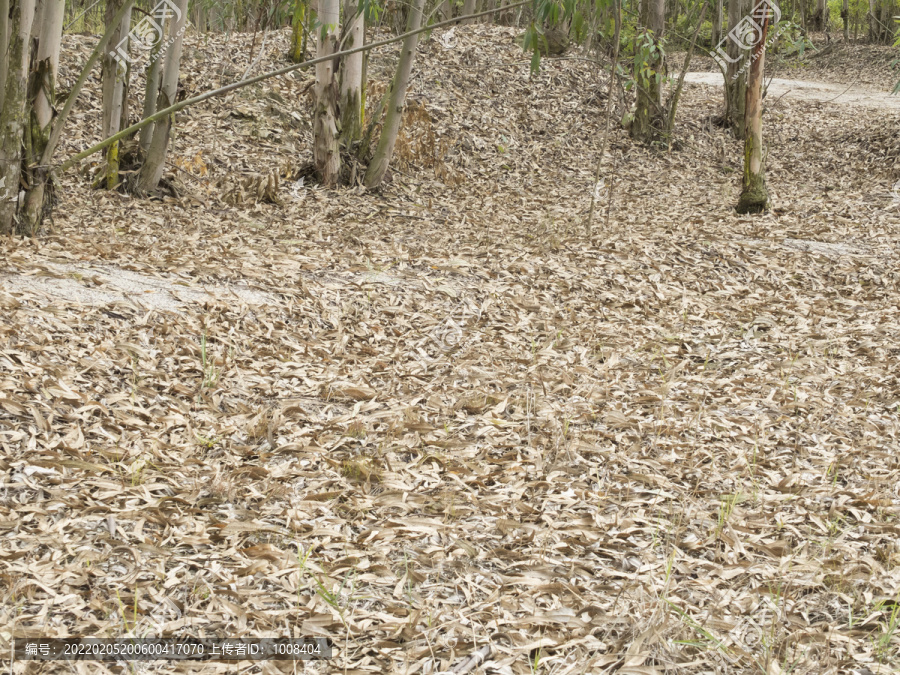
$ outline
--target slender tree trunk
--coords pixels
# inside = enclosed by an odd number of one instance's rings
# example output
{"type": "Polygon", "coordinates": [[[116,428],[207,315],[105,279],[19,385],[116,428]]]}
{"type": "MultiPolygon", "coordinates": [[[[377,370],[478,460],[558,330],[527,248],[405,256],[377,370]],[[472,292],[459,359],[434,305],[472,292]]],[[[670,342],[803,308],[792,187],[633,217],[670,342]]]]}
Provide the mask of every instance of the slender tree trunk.
{"type": "MultiPolygon", "coordinates": [[[[346,148],[353,142],[361,139],[364,109],[363,53],[359,52],[343,58],[341,63],[340,94],[341,136],[341,145],[346,148]]],[[[358,0],[345,0],[344,6],[345,18],[344,23],[347,33],[346,39],[342,41],[342,49],[350,49],[364,44],[364,14],[358,11],[358,0]]]]}
{"type": "MultiPolygon", "coordinates": [[[[476,0],[464,0],[462,12],[463,15],[467,15],[475,13],[476,0]]],[[[472,23],[476,20],[472,19],[468,19],[465,23],[468,24],[472,23]]]]}
{"type": "MultiPolygon", "coordinates": [[[[160,79],[160,86],[156,106],[157,110],[168,108],[176,99],[183,39],[183,31],[186,24],[188,0],[177,0],[177,6],[181,13],[168,23],[170,27],[167,43],[171,42],[164,56],[165,61],[160,79]]],[[[163,175],[173,117],[166,116],[154,124],[149,149],[137,179],[136,190],[139,194],[151,192],[156,189],[163,175]]]]}
{"type": "Polygon", "coordinates": [[[868,0],[868,4],[869,10],[867,14],[869,31],[869,41],[874,43],[878,41],[878,28],[876,18],[876,4],[875,0],[868,0]]]}
{"type": "Polygon", "coordinates": [[[195,3],[194,20],[194,26],[198,33],[205,34],[207,30],[208,19],[207,21],[208,13],[207,8],[203,2],[199,1],[195,3]]]}
{"type": "Polygon", "coordinates": [[[880,30],[881,42],[885,44],[889,44],[893,41],[894,33],[893,4],[892,0],[882,0],[880,10],[881,15],[880,22],[880,30]]]}
{"type": "MultiPolygon", "coordinates": [[[[731,129],[736,138],[744,138],[745,124],[744,126],[746,98],[747,76],[743,66],[745,49],[734,39],[727,39],[727,64],[725,80],[725,125],[731,129]]],[[[744,0],[729,0],[728,9],[728,16],[729,34],[742,20],[744,16],[744,0]]]]}
{"type": "Polygon", "coordinates": [[[5,93],[9,62],[10,35],[9,24],[10,0],[0,0],[0,110],[2,110],[5,93]]]}
{"type": "MultiPolygon", "coordinates": [[[[328,60],[316,65],[316,81],[315,85],[316,103],[314,118],[314,164],[318,175],[322,183],[327,186],[335,186],[339,182],[340,164],[340,152],[337,125],[337,80],[334,60],[328,60]]],[[[317,57],[321,58],[329,56],[337,51],[337,41],[339,22],[340,0],[319,0],[319,18],[322,25],[317,40],[317,57]]]]}
{"type": "Polygon", "coordinates": [[[843,0],[841,14],[843,22],[843,36],[845,42],[849,42],[850,36],[850,23],[849,0],[843,0]]]}
{"type": "Polygon", "coordinates": [[[33,25],[33,32],[38,31],[31,61],[29,91],[31,110],[30,129],[25,139],[26,157],[26,181],[29,187],[26,192],[21,220],[22,228],[25,234],[35,234],[42,220],[46,185],[49,175],[49,166],[43,166],[42,159],[51,135],[51,127],[54,116],[55,84],[59,61],[64,13],[64,0],[42,0],[40,25],[33,25]]]}
{"type": "MultiPolygon", "coordinates": [[[[391,94],[386,115],[378,145],[366,173],[364,180],[365,186],[370,189],[380,185],[388,169],[399,132],[402,120],[402,113],[418,42],[418,34],[408,37],[404,40],[398,65],[392,84],[391,94]]],[[[413,0],[408,17],[407,32],[418,30],[421,25],[425,0],[413,0]]]]}
{"type": "Polygon", "coordinates": [[[813,17],[813,30],[820,31],[826,30],[828,22],[828,9],[826,0],[816,0],[816,8],[813,17]]]}
{"type": "MultiPolygon", "coordinates": [[[[107,138],[119,132],[126,106],[127,77],[128,73],[127,64],[114,57],[111,52],[106,52],[102,62],[102,93],[103,99],[101,125],[102,137],[107,138]]],[[[106,181],[108,189],[113,189],[119,184],[119,143],[115,142],[107,150],[107,162],[106,181]]],[[[128,35],[131,19],[130,9],[118,24],[111,38],[111,43],[120,46],[127,54],[129,45],[120,43],[128,35]]],[[[110,26],[124,0],[107,0],[105,21],[110,26]]]]}
{"type": "MultiPolygon", "coordinates": [[[[650,69],[649,77],[637,71],[635,77],[637,90],[635,115],[630,130],[631,137],[642,142],[650,142],[658,139],[666,124],[665,116],[663,112],[661,94],[662,88],[661,81],[665,67],[664,61],[658,48],[663,35],[665,15],[665,0],[643,0],[644,12],[641,18],[641,22],[648,35],[657,49],[653,55],[649,56],[645,66],[650,69]]],[[[635,50],[640,49],[638,42],[644,39],[644,35],[637,35],[635,50]]]]}
{"type": "Polygon", "coordinates": [[[19,203],[23,137],[27,124],[27,88],[30,56],[31,32],[35,14],[35,0],[11,0],[9,55],[8,73],[3,108],[0,114],[0,234],[11,234],[15,229],[15,217],[19,203]]]}
{"type": "Polygon", "coordinates": [[[306,58],[306,39],[305,26],[307,11],[307,0],[294,0],[294,5],[292,19],[292,29],[290,53],[289,56],[292,62],[297,63],[303,62],[306,58]]]}
{"type": "Polygon", "coordinates": [[[36,92],[34,107],[38,121],[42,130],[50,124],[52,117],[52,100],[55,80],[57,75],[60,55],[63,17],[64,19],[64,0],[42,0],[43,9],[41,13],[41,23],[39,27],[37,48],[35,52],[35,66],[32,71],[42,63],[46,61],[50,78],[49,82],[45,82],[36,92]]]}
{"type": "Polygon", "coordinates": [[[736,211],[741,214],[758,213],[766,209],[768,202],[768,195],[765,182],[762,129],[762,88],[764,69],[766,41],[770,16],[766,15],[761,21],[762,31],[761,39],[753,48],[752,62],[748,79],[746,97],[744,168],[741,194],[736,211]]]}
{"type": "Polygon", "coordinates": [[[712,45],[718,45],[722,38],[723,7],[723,0],[716,0],[715,14],[714,15],[712,35],[712,45]]]}
{"type": "MultiPolygon", "coordinates": [[[[160,75],[162,63],[161,47],[164,41],[159,41],[153,48],[148,65],[145,71],[145,91],[142,115],[144,119],[151,117],[157,110],[156,106],[159,89],[160,75]]],[[[139,145],[145,157],[149,151],[155,125],[151,124],[141,128],[139,139],[139,145]]],[[[164,25],[163,30],[165,35],[164,25]]]]}

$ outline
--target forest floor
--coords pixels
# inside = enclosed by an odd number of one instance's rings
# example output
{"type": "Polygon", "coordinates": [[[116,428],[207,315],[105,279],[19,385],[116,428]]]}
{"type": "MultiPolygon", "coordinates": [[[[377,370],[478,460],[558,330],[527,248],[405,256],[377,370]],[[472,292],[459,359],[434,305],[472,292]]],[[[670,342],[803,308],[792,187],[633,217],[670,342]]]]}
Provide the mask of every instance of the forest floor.
{"type": "MultiPolygon", "coordinates": [[[[478,25],[435,34],[421,44],[392,181],[379,193],[316,186],[303,171],[310,158],[309,74],[274,79],[178,114],[168,196],[152,201],[89,188],[96,162],[66,176],[51,225],[38,239],[0,241],[0,647],[14,636],[330,636],[336,658],[305,667],[315,673],[438,673],[490,645],[481,673],[889,673],[900,664],[899,248],[900,111],[789,95],[766,99],[767,178],[774,208],[760,217],[735,216],[743,146],[715,124],[722,93],[708,86],[687,86],[670,152],[637,146],[613,123],[597,190],[594,177],[605,127],[607,80],[590,62],[548,58],[534,78],[511,29],[478,25]],[[595,190],[598,204],[590,228],[586,218],[595,190]]],[[[828,58],[767,63],[779,78],[888,91],[896,80],[890,48],[839,45],[828,58]]],[[[183,87],[189,96],[242,76],[260,49],[251,36],[187,36],[183,87]]],[[[91,80],[60,155],[86,148],[99,134],[99,84],[91,80]]],[[[292,662],[193,664],[131,664],[137,672],[296,672],[292,662]]],[[[15,673],[132,673],[117,664],[0,662],[15,673]]],[[[71,35],[65,42],[60,86],[70,87],[93,39],[71,35]]],[[[375,54],[369,66],[371,106],[387,86],[394,51],[375,54]]],[[[270,34],[254,74],[283,65],[287,34],[270,34]]],[[[697,69],[713,70],[712,59],[694,58],[697,69]]]]}

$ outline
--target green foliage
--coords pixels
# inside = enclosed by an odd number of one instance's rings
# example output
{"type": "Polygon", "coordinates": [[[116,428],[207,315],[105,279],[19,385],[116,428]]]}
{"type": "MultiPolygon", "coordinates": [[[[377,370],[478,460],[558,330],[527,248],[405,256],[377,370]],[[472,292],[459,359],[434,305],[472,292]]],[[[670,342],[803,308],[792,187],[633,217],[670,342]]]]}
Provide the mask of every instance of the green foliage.
{"type": "MultiPolygon", "coordinates": [[[[539,72],[541,55],[552,51],[548,39],[550,30],[562,22],[568,22],[575,39],[579,41],[587,29],[584,15],[577,0],[536,0],[533,16],[523,35],[523,50],[532,52],[531,69],[532,74],[539,72]]],[[[598,6],[610,3],[610,0],[594,0],[598,6]]]]}
{"type": "Polygon", "coordinates": [[[770,29],[770,34],[774,39],[767,47],[767,53],[784,57],[795,55],[802,57],[805,51],[813,48],[813,44],[803,31],[800,25],[791,21],[781,21],[770,29]]]}
{"type": "MultiPolygon", "coordinates": [[[[689,46],[693,33],[696,28],[696,17],[689,15],[681,15],[676,22],[674,33],[675,38],[682,42],[682,46],[686,48],[689,46]]],[[[702,24],[699,32],[697,36],[697,47],[710,50],[716,46],[712,44],[713,34],[713,25],[711,21],[705,20],[702,24]]]]}
{"type": "Polygon", "coordinates": [[[635,40],[634,65],[634,76],[637,81],[644,82],[654,79],[658,85],[665,77],[664,73],[654,70],[651,66],[664,62],[665,53],[664,46],[664,40],[656,40],[651,32],[645,30],[640,32],[635,40]]]}

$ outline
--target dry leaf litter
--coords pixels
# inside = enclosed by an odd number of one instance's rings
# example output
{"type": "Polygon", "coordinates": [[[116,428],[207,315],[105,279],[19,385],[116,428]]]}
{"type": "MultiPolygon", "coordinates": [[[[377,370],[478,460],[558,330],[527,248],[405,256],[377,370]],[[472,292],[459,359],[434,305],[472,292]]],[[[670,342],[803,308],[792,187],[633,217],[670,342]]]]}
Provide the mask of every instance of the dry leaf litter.
{"type": "MultiPolygon", "coordinates": [[[[437,674],[483,650],[478,673],[896,673],[900,557],[898,545],[898,203],[891,188],[900,178],[898,112],[844,103],[767,98],[768,180],[775,209],[752,219],[733,215],[740,182],[741,145],[714,124],[722,94],[709,86],[688,85],[676,128],[679,144],[670,154],[634,146],[620,128],[610,138],[591,236],[584,234],[606,111],[606,77],[586,61],[546,59],[534,78],[511,29],[478,25],[421,43],[392,181],[379,194],[319,188],[303,172],[310,157],[309,73],[281,77],[179,113],[165,197],[147,201],[88,187],[98,159],[66,175],[50,230],[41,239],[0,242],[0,647],[15,638],[124,635],[325,636],[334,640],[335,660],[306,664],[310,672],[437,674]]],[[[241,77],[250,64],[252,36],[188,35],[182,86],[186,97],[241,77]]],[[[92,77],[60,155],[68,155],[98,140],[100,83],[92,77]]],[[[135,664],[143,672],[295,672],[293,662],[195,664],[135,664]]],[[[94,39],[67,36],[59,86],[69,88],[94,39]]],[[[368,69],[371,109],[389,82],[395,50],[375,53],[368,69]]],[[[117,664],[18,664],[12,672],[127,672],[117,664]]],[[[283,65],[287,32],[271,33],[254,73],[283,65]]],[[[820,61],[784,77],[840,83],[820,61]]],[[[873,47],[846,46],[866,69],[873,47]]]]}

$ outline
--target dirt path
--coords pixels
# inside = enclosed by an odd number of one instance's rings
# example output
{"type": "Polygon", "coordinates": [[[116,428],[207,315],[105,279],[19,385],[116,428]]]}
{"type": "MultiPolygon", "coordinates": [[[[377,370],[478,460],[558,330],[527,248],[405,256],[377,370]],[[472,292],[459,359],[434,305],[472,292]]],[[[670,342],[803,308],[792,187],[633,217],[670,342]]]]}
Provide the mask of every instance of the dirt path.
{"type": "MultiPolygon", "coordinates": [[[[838,105],[856,105],[869,108],[900,110],[900,95],[891,95],[889,91],[881,91],[855,84],[850,86],[838,84],[774,78],[768,85],[768,95],[791,100],[813,101],[838,105]]],[[[695,72],[686,74],[686,83],[723,87],[724,80],[720,72],[695,72]]]]}

